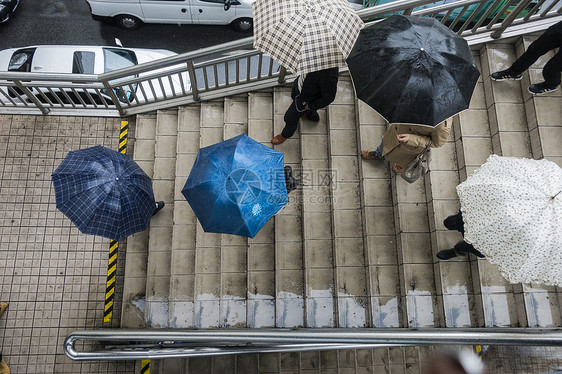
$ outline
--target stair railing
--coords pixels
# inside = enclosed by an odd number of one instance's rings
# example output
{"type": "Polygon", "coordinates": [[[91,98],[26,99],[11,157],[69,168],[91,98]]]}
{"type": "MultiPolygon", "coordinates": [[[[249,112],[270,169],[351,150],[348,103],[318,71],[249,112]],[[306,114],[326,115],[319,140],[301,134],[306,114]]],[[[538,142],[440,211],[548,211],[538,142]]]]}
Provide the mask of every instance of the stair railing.
{"type": "Polygon", "coordinates": [[[318,329],[305,329],[211,329],[188,330],[176,329],[105,329],[73,332],[65,340],[64,349],[67,356],[74,360],[128,360],[155,359],[251,353],[286,352],[312,350],[361,349],[378,347],[424,345],[495,345],[562,346],[562,329],[506,328],[483,328],[461,329],[454,328],[398,329],[336,328],[318,329]],[[77,351],[77,345],[90,350],[77,351]]]}
{"type": "MultiPolygon", "coordinates": [[[[97,75],[57,74],[42,73],[0,72],[0,114],[47,114],[93,116],[125,116],[141,113],[273,87],[293,77],[268,56],[253,48],[253,42],[251,37],[97,75]]],[[[435,18],[465,38],[471,46],[502,37],[510,37],[543,30],[552,24],[562,19],[562,0],[538,0],[537,4],[529,0],[520,0],[514,8],[511,1],[501,0],[460,0],[452,3],[423,9],[436,0],[399,0],[362,9],[357,12],[368,23],[377,22],[393,14],[408,14],[435,18]]]]}

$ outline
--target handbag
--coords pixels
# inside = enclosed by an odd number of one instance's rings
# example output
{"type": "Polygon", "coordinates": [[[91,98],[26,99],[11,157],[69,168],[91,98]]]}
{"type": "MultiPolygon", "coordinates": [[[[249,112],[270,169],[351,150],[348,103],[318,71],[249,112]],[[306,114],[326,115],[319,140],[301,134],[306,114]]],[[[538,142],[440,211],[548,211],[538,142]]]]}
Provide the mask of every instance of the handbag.
{"type": "Polygon", "coordinates": [[[428,144],[421,153],[417,155],[415,159],[410,162],[402,173],[400,173],[401,177],[409,183],[413,183],[429,171],[429,164],[431,157],[430,147],[431,145],[431,139],[428,144]]]}

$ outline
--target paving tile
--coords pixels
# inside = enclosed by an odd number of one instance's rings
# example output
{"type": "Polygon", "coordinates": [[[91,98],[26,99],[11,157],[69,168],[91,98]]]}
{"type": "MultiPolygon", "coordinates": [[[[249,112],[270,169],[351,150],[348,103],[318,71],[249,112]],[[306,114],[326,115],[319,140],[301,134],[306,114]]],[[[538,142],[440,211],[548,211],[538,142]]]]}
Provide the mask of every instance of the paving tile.
{"type": "Polygon", "coordinates": [[[272,95],[264,93],[249,93],[248,100],[248,118],[258,120],[269,120],[273,118],[273,110],[272,95]]]}
{"type": "Polygon", "coordinates": [[[173,136],[177,134],[177,121],[178,115],[176,109],[171,109],[167,110],[160,110],[157,112],[156,123],[156,134],[161,135],[169,135],[173,136]]]}
{"type": "Polygon", "coordinates": [[[501,152],[502,156],[509,157],[517,157],[530,158],[532,157],[531,152],[529,135],[528,132],[503,132],[499,133],[499,137],[501,144],[501,152]]]}
{"type": "Polygon", "coordinates": [[[464,151],[464,161],[465,165],[475,166],[479,166],[486,162],[487,159],[492,152],[492,150],[489,138],[469,138],[467,137],[462,139],[462,144],[464,151]]]}
{"type": "Polygon", "coordinates": [[[371,124],[386,125],[388,122],[373,109],[361,100],[357,100],[358,111],[359,115],[359,123],[363,125],[364,124],[371,124]]]}
{"type": "Polygon", "coordinates": [[[230,98],[226,97],[224,101],[224,119],[225,123],[232,124],[248,124],[248,104],[247,100],[238,98],[230,98]]]}
{"type": "Polygon", "coordinates": [[[332,266],[333,256],[332,239],[330,238],[328,239],[305,239],[303,243],[304,249],[305,268],[328,268],[332,266]]]}
{"type": "Polygon", "coordinates": [[[363,238],[360,237],[356,238],[344,238],[337,236],[333,243],[334,247],[334,252],[336,255],[336,266],[364,266],[364,253],[363,238]]]}
{"type": "Polygon", "coordinates": [[[200,127],[200,105],[192,104],[193,105],[178,108],[178,132],[191,131],[198,132],[200,127]]]}
{"type": "Polygon", "coordinates": [[[357,130],[335,130],[330,130],[330,151],[331,155],[335,155],[342,156],[349,155],[356,156],[358,152],[357,147],[357,130]]]}

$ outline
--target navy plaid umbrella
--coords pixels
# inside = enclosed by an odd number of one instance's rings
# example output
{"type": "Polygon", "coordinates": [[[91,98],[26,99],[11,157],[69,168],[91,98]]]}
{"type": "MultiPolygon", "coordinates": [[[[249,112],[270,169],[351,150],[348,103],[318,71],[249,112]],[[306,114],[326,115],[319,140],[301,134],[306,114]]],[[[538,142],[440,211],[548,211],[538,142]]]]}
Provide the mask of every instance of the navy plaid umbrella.
{"type": "Polygon", "coordinates": [[[57,208],[69,218],[83,233],[97,235],[116,240],[122,239],[134,233],[145,230],[155,208],[155,202],[152,187],[152,181],[134,161],[131,157],[98,145],[90,148],[69,152],[61,164],[52,175],[55,192],[57,208]]]}

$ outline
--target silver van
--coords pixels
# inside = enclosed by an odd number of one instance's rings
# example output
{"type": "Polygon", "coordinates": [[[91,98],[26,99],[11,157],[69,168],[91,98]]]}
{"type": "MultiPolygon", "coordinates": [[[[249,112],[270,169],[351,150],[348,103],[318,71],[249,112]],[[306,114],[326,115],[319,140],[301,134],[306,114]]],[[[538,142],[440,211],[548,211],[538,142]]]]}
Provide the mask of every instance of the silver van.
{"type": "Polygon", "coordinates": [[[144,23],[189,24],[225,25],[229,24],[236,30],[242,32],[250,32],[253,26],[252,17],[252,0],[87,0],[93,19],[99,21],[113,21],[122,28],[131,30],[139,27],[144,23]]]}

